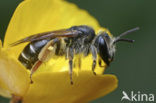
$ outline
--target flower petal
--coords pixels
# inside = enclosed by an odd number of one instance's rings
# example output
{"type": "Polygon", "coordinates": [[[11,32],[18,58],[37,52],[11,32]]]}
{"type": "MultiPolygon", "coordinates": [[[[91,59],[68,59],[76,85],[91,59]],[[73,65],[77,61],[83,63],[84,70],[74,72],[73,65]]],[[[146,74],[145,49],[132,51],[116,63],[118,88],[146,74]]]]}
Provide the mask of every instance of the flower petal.
{"type": "Polygon", "coordinates": [[[0,87],[5,90],[7,90],[11,93],[9,94],[14,94],[19,96],[23,96],[26,92],[29,86],[30,81],[29,77],[29,73],[26,70],[15,58],[10,56],[11,54],[6,51],[9,51],[9,49],[5,50],[3,48],[0,52],[0,72],[1,70],[0,75],[0,87]]]}
{"type": "Polygon", "coordinates": [[[0,96],[6,97],[7,98],[11,98],[11,95],[9,91],[4,89],[5,88],[1,88],[0,86],[0,96]]]}
{"type": "MultiPolygon", "coordinates": [[[[98,23],[95,18],[89,15],[87,11],[79,9],[77,6],[71,3],[66,2],[68,1],[58,0],[25,0],[27,1],[23,1],[17,8],[9,24],[5,37],[4,47],[8,47],[9,44],[14,42],[22,38],[24,38],[33,34],[49,31],[66,28],[68,28],[74,25],[87,25],[91,26],[96,30],[100,29],[100,27],[98,23]],[[16,35],[16,39],[15,37],[16,35]]],[[[19,54],[22,50],[24,46],[24,44],[23,44],[16,47],[12,48],[12,51],[17,57],[19,54]]]]}
{"type": "Polygon", "coordinates": [[[114,90],[117,86],[117,81],[118,83],[116,76],[112,75],[93,75],[92,72],[81,71],[78,76],[74,74],[73,77],[74,84],[72,86],[70,83],[69,76],[68,72],[45,73],[36,74],[33,79],[34,80],[34,84],[32,85],[31,86],[28,92],[24,98],[24,103],[64,103],[62,102],[69,103],[85,103],[105,95],[114,90]]]}

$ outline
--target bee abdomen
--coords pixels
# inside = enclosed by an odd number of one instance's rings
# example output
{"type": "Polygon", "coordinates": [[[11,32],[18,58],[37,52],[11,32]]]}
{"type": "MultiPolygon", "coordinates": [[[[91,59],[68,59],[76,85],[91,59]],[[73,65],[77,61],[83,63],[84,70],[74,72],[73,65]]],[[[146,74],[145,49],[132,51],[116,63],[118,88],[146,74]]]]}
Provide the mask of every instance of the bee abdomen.
{"type": "Polygon", "coordinates": [[[34,48],[33,45],[29,44],[24,48],[24,49],[20,55],[18,59],[19,59],[19,60],[27,69],[31,69],[33,65],[38,59],[38,54],[34,48]]]}
{"type": "Polygon", "coordinates": [[[24,49],[20,55],[18,59],[27,69],[31,69],[32,67],[38,59],[38,56],[42,48],[46,45],[49,40],[43,40],[39,41],[36,41],[28,44],[24,49]]]}

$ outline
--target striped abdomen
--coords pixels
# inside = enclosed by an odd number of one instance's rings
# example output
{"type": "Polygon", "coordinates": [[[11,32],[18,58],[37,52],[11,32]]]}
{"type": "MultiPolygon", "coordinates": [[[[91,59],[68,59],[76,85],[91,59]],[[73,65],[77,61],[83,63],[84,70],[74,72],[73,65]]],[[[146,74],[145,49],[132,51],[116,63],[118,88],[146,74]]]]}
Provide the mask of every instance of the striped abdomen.
{"type": "Polygon", "coordinates": [[[24,49],[20,55],[18,59],[27,69],[31,69],[34,64],[38,59],[38,56],[41,50],[50,40],[39,40],[41,41],[37,41],[29,43],[24,49]]]}

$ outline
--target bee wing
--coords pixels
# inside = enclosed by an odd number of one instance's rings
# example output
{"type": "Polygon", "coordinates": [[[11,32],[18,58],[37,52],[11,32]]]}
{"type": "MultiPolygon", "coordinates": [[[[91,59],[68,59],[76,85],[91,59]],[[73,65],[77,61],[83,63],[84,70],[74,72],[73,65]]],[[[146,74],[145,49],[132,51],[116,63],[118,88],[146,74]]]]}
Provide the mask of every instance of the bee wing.
{"type": "Polygon", "coordinates": [[[61,30],[54,31],[39,33],[40,34],[35,34],[27,37],[23,39],[17,41],[9,45],[11,46],[15,46],[19,44],[27,42],[31,42],[39,40],[47,39],[48,38],[53,39],[57,37],[74,37],[81,33],[80,31],[74,30],[63,29],[61,30]]]}

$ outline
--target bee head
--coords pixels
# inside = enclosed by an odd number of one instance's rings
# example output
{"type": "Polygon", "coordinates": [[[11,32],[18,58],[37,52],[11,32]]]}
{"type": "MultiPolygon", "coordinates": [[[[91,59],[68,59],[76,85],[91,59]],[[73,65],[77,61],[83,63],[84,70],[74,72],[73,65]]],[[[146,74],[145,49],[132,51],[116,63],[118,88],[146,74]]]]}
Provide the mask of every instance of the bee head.
{"type": "Polygon", "coordinates": [[[136,28],[129,30],[123,33],[116,37],[111,37],[105,32],[100,32],[96,38],[94,44],[97,49],[98,54],[105,63],[109,66],[110,62],[113,61],[115,52],[115,47],[116,43],[119,43],[117,42],[122,41],[132,43],[135,41],[133,40],[124,38],[120,38],[128,34],[137,30],[139,30],[139,29],[137,26],[136,28]]]}

